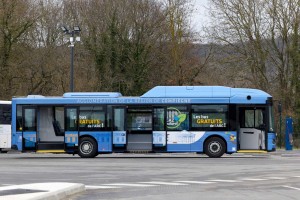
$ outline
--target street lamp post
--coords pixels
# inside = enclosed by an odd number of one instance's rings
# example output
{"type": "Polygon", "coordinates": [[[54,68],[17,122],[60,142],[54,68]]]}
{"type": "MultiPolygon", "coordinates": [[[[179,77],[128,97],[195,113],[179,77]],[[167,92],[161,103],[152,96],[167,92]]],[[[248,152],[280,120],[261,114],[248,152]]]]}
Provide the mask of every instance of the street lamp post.
{"type": "Polygon", "coordinates": [[[81,30],[79,26],[75,26],[74,25],[73,30],[69,30],[64,26],[61,27],[64,33],[70,35],[69,41],[70,43],[69,47],[71,48],[71,54],[70,77],[70,92],[74,92],[74,46],[76,41],[80,42],[80,38],[79,36],[75,36],[77,37],[75,38],[74,39],[75,35],[80,35],[79,34],[81,30]]]}

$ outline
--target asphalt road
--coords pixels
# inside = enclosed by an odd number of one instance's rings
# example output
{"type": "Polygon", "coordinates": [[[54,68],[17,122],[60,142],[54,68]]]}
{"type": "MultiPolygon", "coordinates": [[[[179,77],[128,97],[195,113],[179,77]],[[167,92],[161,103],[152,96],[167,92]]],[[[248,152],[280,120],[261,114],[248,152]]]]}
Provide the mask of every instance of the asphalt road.
{"type": "Polygon", "coordinates": [[[82,159],[77,156],[65,155],[26,153],[28,154],[0,154],[0,186],[32,183],[61,182],[82,183],[86,185],[86,191],[67,198],[71,200],[92,199],[144,199],[148,200],[169,199],[175,200],[190,199],[220,199],[224,200],[259,199],[270,199],[274,200],[291,199],[300,199],[300,155],[290,156],[284,156],[280,154],[252,155],[242,155],[238,154],[215,159],[195,154],[116,154],[100,155],[93,159],[82,159]]]}

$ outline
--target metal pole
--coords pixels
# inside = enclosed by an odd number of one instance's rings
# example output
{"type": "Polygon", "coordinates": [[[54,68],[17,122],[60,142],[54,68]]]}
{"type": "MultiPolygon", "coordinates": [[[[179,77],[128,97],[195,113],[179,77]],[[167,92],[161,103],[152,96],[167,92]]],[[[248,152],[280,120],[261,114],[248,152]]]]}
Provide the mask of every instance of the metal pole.
{"type": "MultiPolygon", "coordinates": [[[[70,91],[73,92],[74,92],[74,81],[73,83],[74,76],[73,78],[74,70],[74,45],[72,40],[70,47],[71,49],[71,62],[70,77],[70,91]]],[[[73,30],[71,35],[74,41],[74,32],[73,30]]]]}
{"type": "Polygon", "coordinates": [[[280,138],[279,144],[280,150],[281,148],[282,144],[281,146],[282,140],[281,127],[282,120],[282,116],[280,111],[280,118],[279,131],[279,140],[280,138]]]}
{"type": "Polygon", "coordinates": [[[282,125],[282,105],[280,101],[279,101],[278,105],[279,119],[280,117],[279,122],[279,148],[283,147],[282,146],[282,132],[281,134],[282,128],[281,129],[282,125]]]}

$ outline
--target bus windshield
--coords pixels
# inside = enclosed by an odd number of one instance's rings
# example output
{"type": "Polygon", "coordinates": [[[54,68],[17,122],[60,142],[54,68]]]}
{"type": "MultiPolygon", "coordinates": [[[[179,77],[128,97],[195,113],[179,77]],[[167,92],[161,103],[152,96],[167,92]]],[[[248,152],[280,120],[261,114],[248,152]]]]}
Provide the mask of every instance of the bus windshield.
{"type": "Polygon", "coordinates": [[[269,132],[275,132],[275,130],[274,123],[275,125],[274,121],[274,117],[273,106],[270,106],[269,109],[269,132]]]}

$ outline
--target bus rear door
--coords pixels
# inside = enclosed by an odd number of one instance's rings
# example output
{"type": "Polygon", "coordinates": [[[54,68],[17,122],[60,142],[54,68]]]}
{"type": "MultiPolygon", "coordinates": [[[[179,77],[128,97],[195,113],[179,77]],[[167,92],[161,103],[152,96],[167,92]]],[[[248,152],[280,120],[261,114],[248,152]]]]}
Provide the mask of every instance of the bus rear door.
{"type": "Polygon", "coordinates": [[[64,141],[65,139],[65,150],[70,153],[77,151],[78,147],[79,140],[78,121],[79,112],[78,111],[78,107],[66,107],[65,110],[65,133],[64,137],[65,135],[64,141]]]}
{"type": "Polygon", "coordinates": [[[125,114],[126,110],[126,107],[113,107],[113,147],[113,151],[118,152],[122,152],[126,151],[127,138],[126,129],[126,118],[125,114]]]}
{"type": "Polygon", "coordinates": [[[130,151],[148,151],[146,152],[152,151],[153,141],[152,143],[153,138],[152,123],[152,107],[150,106],[131,106],[127,108],[126,117],[126,121],[127,143],[127,150],[130,151]]]}

